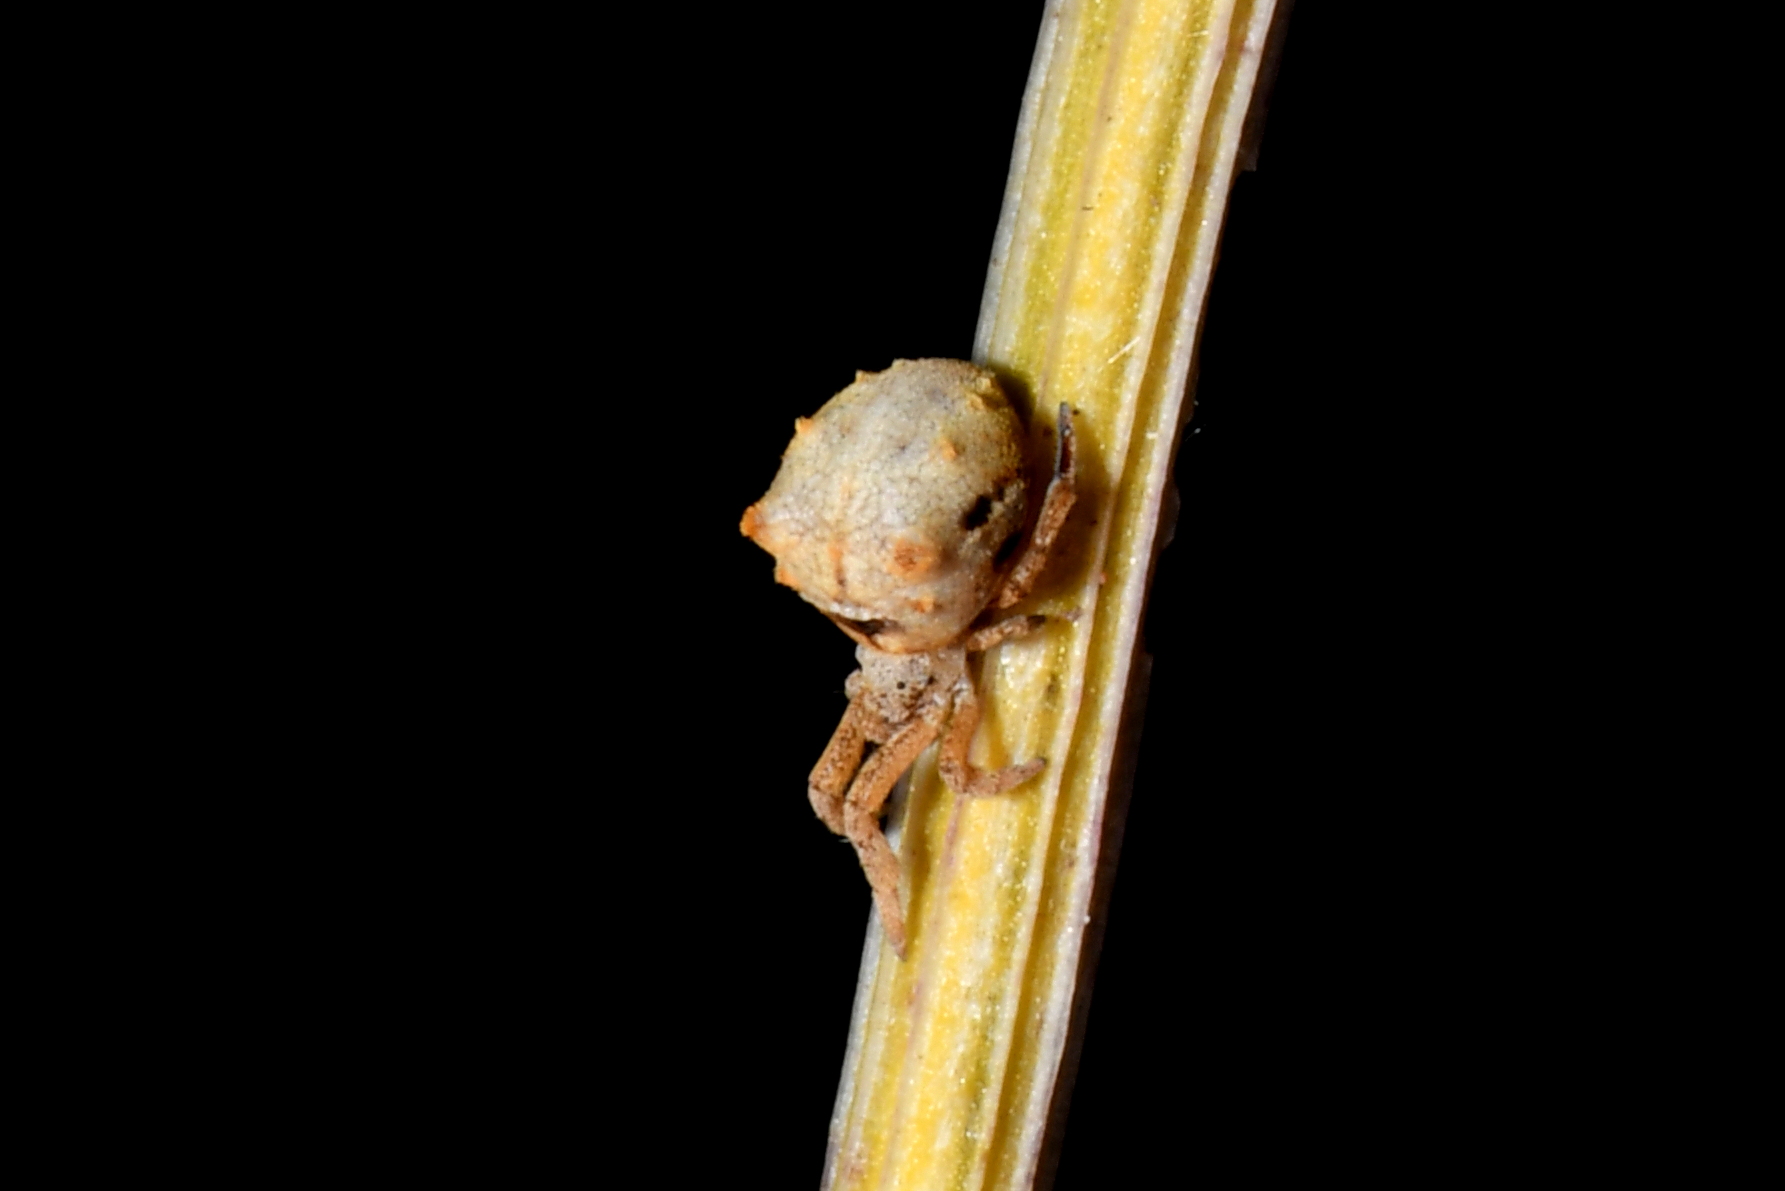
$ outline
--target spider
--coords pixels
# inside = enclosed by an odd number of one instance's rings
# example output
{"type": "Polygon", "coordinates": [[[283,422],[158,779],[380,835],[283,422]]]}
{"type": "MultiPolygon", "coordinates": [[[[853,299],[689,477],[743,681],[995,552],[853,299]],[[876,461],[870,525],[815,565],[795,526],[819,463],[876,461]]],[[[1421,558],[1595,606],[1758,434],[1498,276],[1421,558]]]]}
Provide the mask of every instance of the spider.
{"type": "Polygon", "coordinates": [[[1072,421],[1068,406],[1060,405],[1054,473],[1023,551],[1028,505],[1023,429],[993,373],[960,360],[897,360],[883,373],[861,372],[811,418],[796,418],[795,434],[768,494],[746,510],[739,529],[776,558],[775,578],[815,605],[857,643],[858,668],[844,683],[850,705],[809,778],[808,797],[820,820],[855,846],[887,938],[902,958],[907,934],[899,896],[900,866],[879,825],[880,810],[896,782],[928,745],[940,738],[939,770],[956,794],[984,796],[1002,793],[1042,771],[1044,757],[985,773],[967,761],[968,749],[981,713],[967,657],[1042,627],[1043,615],[991,616],[1023,599],[1034,585],[1075,499],[1072,421]]]}

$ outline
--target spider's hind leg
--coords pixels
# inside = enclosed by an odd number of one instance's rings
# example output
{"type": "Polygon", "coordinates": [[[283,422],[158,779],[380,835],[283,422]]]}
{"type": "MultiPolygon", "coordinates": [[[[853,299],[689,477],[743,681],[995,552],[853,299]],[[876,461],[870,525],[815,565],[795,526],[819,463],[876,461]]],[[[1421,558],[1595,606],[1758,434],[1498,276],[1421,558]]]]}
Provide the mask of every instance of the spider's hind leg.
{"type": "Polygon", "coordinates": [[[1044,568],[1056,538],[1076,498],[1076,471],[1072,414],[1070,407],[1064,402],[1059,405],[1058,426],[1059,441],[1054,476],[1046,492],[1041,510],[1028,546],[992,602],[993,607],[1010,607],[1028,594],[1044,568]]]}
{"type": "Polygon", "coordinates": [[[1048,617],[1041,614],[1032,614],[1027,616],[1018,616],[986,626],[970,634],[963,644],[966,653],[983,652],[1004,641],[1024,636],[1041,627],[1047,622],[1048,617]]]}

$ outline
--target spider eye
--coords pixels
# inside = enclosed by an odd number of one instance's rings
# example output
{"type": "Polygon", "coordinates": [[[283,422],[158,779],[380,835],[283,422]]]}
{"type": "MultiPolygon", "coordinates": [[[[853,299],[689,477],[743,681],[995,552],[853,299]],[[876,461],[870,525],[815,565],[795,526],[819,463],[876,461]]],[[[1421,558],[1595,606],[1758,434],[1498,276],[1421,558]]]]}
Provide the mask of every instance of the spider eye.
{"type": "Polygon", "coordinates": [[[1022,540],[1022,534],[1020,530],[1012,533],[1000,546],[994,558],[994,566],[1002,566],[1014,553],[1022,540]]]}

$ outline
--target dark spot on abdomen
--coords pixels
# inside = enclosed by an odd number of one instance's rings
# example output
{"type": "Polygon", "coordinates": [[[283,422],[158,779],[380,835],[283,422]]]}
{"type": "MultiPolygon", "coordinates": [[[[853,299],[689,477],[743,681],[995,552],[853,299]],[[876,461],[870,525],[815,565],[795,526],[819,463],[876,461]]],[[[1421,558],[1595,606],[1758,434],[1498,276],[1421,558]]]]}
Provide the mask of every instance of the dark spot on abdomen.
{"type": "Polygon", "coordinates": [[[961,521],[963,529],[970,531],[974,530],[985,524],[989,520],[992,510],[994,501],[992,497],[981,495],[969,509],[963,514],[961,521]]]}

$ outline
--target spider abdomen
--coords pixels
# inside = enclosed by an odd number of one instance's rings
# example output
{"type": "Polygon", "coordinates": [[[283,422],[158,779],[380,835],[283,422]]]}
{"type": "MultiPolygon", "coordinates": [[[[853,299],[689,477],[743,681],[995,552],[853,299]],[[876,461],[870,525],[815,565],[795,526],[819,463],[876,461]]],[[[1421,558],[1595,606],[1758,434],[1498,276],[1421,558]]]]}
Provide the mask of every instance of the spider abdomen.
{"type": "Polygon", "coordinates": [[[830,616],[856,640],[892,654],[932,650],[955,641],[985,607],[1023,532],[1027,494],[1022,425],[993,373],[964,361],[898,360],[885,373],[862,374],[809,419],[800,419],[769,493],[746,511],[740,529],[776,558],[776,577],[830,616]]]}

